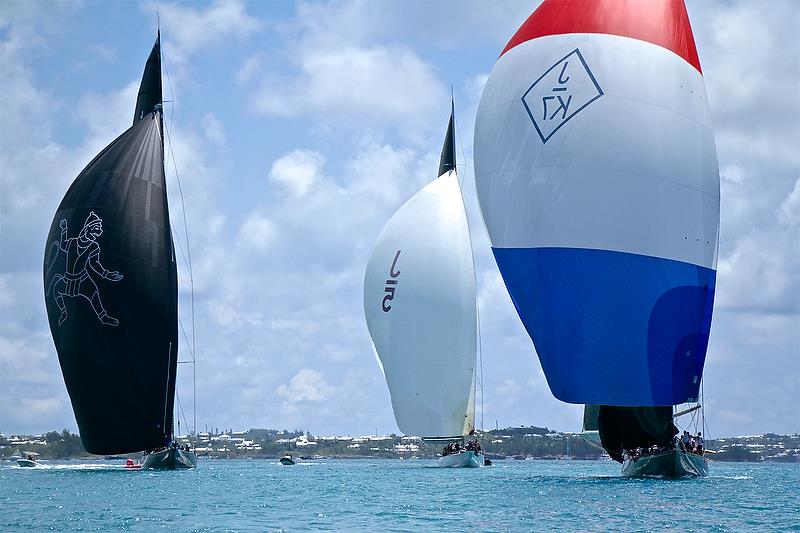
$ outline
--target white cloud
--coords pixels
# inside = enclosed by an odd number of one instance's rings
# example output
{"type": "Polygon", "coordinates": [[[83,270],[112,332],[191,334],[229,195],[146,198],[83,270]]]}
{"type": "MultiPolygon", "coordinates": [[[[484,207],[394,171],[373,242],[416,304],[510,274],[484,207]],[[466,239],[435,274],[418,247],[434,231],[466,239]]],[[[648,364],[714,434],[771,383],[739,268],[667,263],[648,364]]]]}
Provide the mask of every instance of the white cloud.
{"type": "Polygon", "coordinates": [[[224,125],[214,113],[207,113],[203,116],[202,123],[205,137],[209,140],[219,145],[223,145],[225,142],[225,136],[224,125]]]}
{"type": "Polygon", "coordinates": [[[515,397],[520,390],[519,386],[515,380],[509,378],[505,380],[498,386],[494,390],[495,394],[502,397],[515,397]]]}
{"type": "Polygon", "coordinates": [[[19,402],[19,406],[22,411],[32,416],[39,416],[51,414],[63,407],[64,399],[63,397],[54,396],[56,397],[36,398],[22,398],[19,402]]]}
{"type": "Polygon", "coordinates": [[[242,225],[239,232],[239,242],[246,247],[260,251],[266,251],[275,243],[278,235],[278,231],[275,224],[269,218],[258,212],[252,212],[247,218],[242,225]]]}
{"type": "Polygon", "coordinates": [[[263,73],[263,64],[264,60],[261,54],[255,54],[246,59],[237,72],[236,78],[239,83],[245,84],[263,73]]]}
{"type": "Polygon", "coordinates": [[[226,328],[230,327],[234,329],[241,329],[245,327],[257,327],[261,326],[263,322],[261,316],[255,313],[251,314],[243,313],[238,311],[231,302],[221,301],[217,301],[210,304],[212,314],[218,324],[226,328]]]}
{"type": "Polygon", "coordinates": [[[308,150],[294,150],[281,157],[273,163],[269,175],[270,181],[279,184],[290,194],[297,197],[304,196],[320,175],[325,159],[320,153],[308,150]]]}
{"type": "Polygon", "coordinates": [[[779,215],[779,219],[781,223],[787,226],[794,227],[800,226],[800,177],[795,182],[793,189],[780,206],[779,215]]]}
{"type": "Polygon", "coordinates": [[[396,124],[418,123],[428,118],[447,98],[446,86],[439,80],[432,66],[406,47],[366,47],[348,46],[333,48],[310,49],[300,52],[298,76],[290,78],[268,77],[253,97],[253,108],[260,113],[282,115],[313,114],[323,118],[350,121],[389,121],[396,124]]]}
{"type": "Polygon", "coordinates": [[[276,388],[275,392],[277,396],[284,398],[283,405],[285,409],[293,410],[297,408],[297,404],[305,402],[313,402],[317,403],[326,401],[335,390],[326,380],[320,372],[307,368],[303,368],[296,373],[291,379],[288,385],[281,385],[276,388]]]}
{"type": "Polygon", "coordinates": [[[238,0],[216,0],[205,8],[196,9],[186,4],[151,2],[142,7],[150,12],[159,11],[165,39],[175,45],[171,52],[179,61],[185,61],[193,53],[218,45],[226,40],[244,38],[261,29],[262,25],[261,21],[246,12],[245,4],[238,0]]]}

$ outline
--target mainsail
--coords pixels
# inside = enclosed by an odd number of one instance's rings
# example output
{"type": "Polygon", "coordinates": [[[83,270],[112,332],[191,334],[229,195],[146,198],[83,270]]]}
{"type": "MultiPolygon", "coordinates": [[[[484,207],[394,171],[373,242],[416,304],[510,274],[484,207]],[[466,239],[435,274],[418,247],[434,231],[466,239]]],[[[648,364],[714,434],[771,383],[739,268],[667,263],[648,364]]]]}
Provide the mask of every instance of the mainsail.
{"type": "Polygon", "coordinates": [[[625,406],[669,406],[697,399],[710,330],[715,287],[719,220],[719,175],[706,91],[688,17],[682,0],[597,0],[593,2],[545,0],[510,40],[492,70],[481,99],[475,127],[475,167],[477,194],[495,258],[519,315],[533,341],[552,394],[565,402],[625,406]]]}
{"type": "Polygon", "coordinates": [[[94,454],[125,453],[164,446],[171,438],[178,343],[177,320],[177,273],[168,213],[161,114],[160,39],[156,40],[144,71],[133,125],[103,150],[75,179],[55,213],[48,236],[44,264],[45,298],[50,327],[84,447],[94,454]]]}
{"type": "Polygon", "coordinates": [[[474,428],[475,376],[477,345],[476,281],[466,212],[455,168],[454,141],[452,116],[440,163],[441,175],[417,193],[396,212],[382,230],[366,269],[364,289],[364,307],[367,324],[378,360],[387,382],[398,427],[405,434],[440,438],[465,436],[474,428]]]}

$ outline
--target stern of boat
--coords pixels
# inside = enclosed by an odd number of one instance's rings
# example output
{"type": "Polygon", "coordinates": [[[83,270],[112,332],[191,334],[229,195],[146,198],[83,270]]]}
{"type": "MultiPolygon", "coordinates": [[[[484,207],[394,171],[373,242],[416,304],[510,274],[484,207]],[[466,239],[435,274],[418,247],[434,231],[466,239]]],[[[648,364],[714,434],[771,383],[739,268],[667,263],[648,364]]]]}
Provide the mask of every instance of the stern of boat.
{"type": "Polygon", "coordinates": [[[701,456],[676,449],[665,452],[642,456],[635,460],[627,457],[623,463],[622,470],[623,477],[637,478],[642,477],[660,477],[674,479],[686,477],[708,477],[708,467],[706,459],[701,456]]]}
{"type": "Polygon", "coordinates": [[[453,468],[475,468],[484,466],[485,462],[484,455],[483,453],[477,453],[473,451],[460,451],[462,452],[447,455],[439,458],[438,463],[440,467],[453,468]]]}
{"type": "Polygon", "coordinates": [[[182,450],[175,448],[169,448],[157,451],[145,455],[143,459],[141,469],[165,470],[188,469],[196,468],[196,455],[193,451],[182,450]]]}

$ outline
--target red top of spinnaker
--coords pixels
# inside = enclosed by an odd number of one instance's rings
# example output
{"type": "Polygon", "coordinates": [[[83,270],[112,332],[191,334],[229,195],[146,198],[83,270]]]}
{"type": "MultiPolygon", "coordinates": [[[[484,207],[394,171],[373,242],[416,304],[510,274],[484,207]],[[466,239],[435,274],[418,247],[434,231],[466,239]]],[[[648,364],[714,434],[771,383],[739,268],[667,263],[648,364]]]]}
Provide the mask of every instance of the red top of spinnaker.
{"type": "Polygon", "coordinates": [[[519,44],[542,36],[577,33],[597,33],[623,36],[652,43],[674,52],[702,73],[689,19],[683,0],[545,0],[522,25],[505,47],[500,56],[519,44]]]}

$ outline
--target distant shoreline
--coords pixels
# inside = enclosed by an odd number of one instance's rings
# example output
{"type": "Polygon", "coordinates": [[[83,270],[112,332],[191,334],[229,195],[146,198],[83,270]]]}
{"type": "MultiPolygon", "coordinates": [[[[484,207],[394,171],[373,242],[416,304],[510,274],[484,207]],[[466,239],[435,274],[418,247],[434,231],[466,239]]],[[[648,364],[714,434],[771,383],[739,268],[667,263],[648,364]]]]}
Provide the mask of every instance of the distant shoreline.
{"type": "MultiPolygon", "coordinates": [[[[185,436],[176,439],[183,444],[195,445],[200,459],[253,459],[276,460],[284,454],[289,453],[304,460],[341,459],[414,459],[429,460],[438,457],[440,449],[439,444],[427,444],[417,437],[392,435],[342,436],[316,437],[308,432],[265,429],[251,429],[247,431],[199,433],[196,439],[185,436]]],[[[499,429],[478,433],[486,455],[493,460],[602,460],[608,457],[603,451],[583,439],[579,434],[553,431],[535,426],[499,429]]],[[[723,462],[773,462],[800,463],[800,435],[780,435],[767,433],[763,435],[730,437],[707,440],[707,449],[718,453],[707,455],[709,460],[723,462]]],[[[16,450],[38,452],[42,459],[84,459],[101,460],[108,456],[91,455],[85,451],[78,435],[63,430],[42,435],[22,435],[0,436],[0,459],[8,459],[16,450]]],[[[136,457],[141,451],[115,455],[108,458],[114,460],[127,457],[136,457]]]]}

